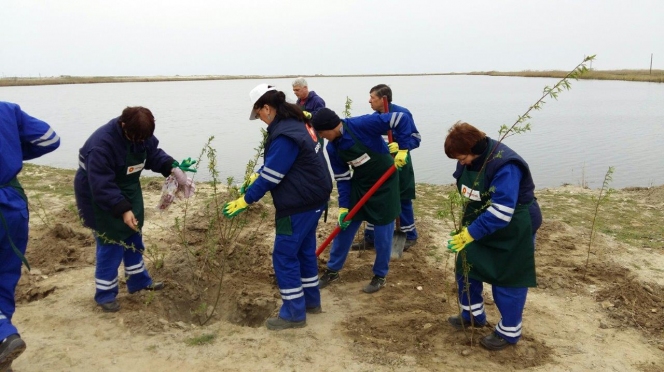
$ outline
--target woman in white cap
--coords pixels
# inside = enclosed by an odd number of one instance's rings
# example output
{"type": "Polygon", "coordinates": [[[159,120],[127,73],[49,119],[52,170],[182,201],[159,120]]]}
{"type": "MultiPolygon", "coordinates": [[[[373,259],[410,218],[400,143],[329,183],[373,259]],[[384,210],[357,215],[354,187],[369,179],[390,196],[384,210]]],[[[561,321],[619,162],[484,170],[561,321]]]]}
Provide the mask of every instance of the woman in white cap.
{"type": "Polygon", "coordinates": [[[264,196],[270,190],[276,210],[275,222],[276,232],[273,254],[273,264],[283,303],[278,315],[265,321],[267,328],[273,330],[304,327],[306,323],[306,313],[318,313],[322,312],[319,287],[316,248],[316,229],[321,215],[329,199],[332,188],[331,178],[325,160],[322,147],[318,142],[314,130],[307,124],[301,108],[286,101],[285,94],[266,84],[260,84],[249,93],[253,105],[249,120],[259,119],[268,125],[265,147],[264,164],[258,172],[259,176],[245,189],[246,193],[236,200],[224,205],[224,214],[228,217],[233,217],[264,196]]]}

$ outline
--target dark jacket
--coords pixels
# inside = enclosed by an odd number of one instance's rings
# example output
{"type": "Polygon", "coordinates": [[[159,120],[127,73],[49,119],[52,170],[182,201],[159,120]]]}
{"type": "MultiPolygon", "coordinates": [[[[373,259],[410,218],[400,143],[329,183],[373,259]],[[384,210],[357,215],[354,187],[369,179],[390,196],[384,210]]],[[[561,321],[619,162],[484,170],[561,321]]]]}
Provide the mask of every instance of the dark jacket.
{"type": "Polygon", "coordinates": [[[116,173],[125,172],[129,166],[135,165],[126,163],[128,149],[133,152],[139,152],[146,151],[147,156],[144,169],[148,169],[160,173],[166,177],[170,174],[174,159],[158,147],[159,141],[154,135],[141,144],[133,144],[124,137],[119,118],[115,118],[95,131],[79,151],[79,168],[75,176],[74,184],[75,194],[80,216],[85,226],[96,230],[92,200],[104,211],[110,213],[113,217],[120,218],[124,212],[131,210],[131,204],[125,199],[116,183],[116,173]]]}
{"type": "MultiPolygon", "coordinates": [[[[532,229],[534,234],[542,223],[542,218],[541,211],[534,195],[535,185],[528,165],[524,159],[513,150],[506,145],[490,138],[487,138],[488,141],[487,148],[483,154],[475,160],[469,168],[470,171],[479,171],[487,156],[490,156],[490,160],[486,164],[484,176],[485,185],[491,185],[497,171],[506,164],[513,164],[518,166],[522,173],[522,176],[518,186],[517,204],[530,204],[529,213],[531,217],[532,229]],[[497,146],[495,150],[492,149],[497,146]]],[[[462,175],[464,166],[457,162],[457,168],[453,175],[456,180],[462,175]]],[[[511,185],[496,185],[497,188],[502,187],[514,187],[511,185]]]]}
{"type": "Polygon", "coordinates": [[[332,190],[331,177],[327,167],[322,147],[307,129],[305,123],[292,119],[285,119],[271,124],[268,128],[268,136],[265,148],[265,156],[267,157],[270,150],[270,143],[279,136],[286,136],[298,144],[299,152],[294,163],[278,185],[270,190],[276,210],[276,219],[318,208],[328,201],[332,190]]]}
{"type": "Polygon", "coordinates": [[[299,99],[296,102],[297,105],[301,107],[304,111],[308,111],[313,115],[320,109],[325,107],[325,101],[313,91],[310,91],[306,99],[303,101],[299,99]]]}

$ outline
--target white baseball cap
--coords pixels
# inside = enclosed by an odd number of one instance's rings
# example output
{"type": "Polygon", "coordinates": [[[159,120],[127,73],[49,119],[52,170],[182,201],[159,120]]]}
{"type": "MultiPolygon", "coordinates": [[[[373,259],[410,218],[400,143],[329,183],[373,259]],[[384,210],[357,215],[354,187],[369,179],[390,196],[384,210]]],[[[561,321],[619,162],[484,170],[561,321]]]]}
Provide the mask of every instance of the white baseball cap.
{"type": "Polygon", "coordinates": [[[260,84],[252,89],[249,94],[252,103],[252,107],[249,120],[256,120],[256,111],[253,106],[263,95],[269,91],[274,91],[278,90],[273,86],[269,86],[268,84],[260,84]]]}

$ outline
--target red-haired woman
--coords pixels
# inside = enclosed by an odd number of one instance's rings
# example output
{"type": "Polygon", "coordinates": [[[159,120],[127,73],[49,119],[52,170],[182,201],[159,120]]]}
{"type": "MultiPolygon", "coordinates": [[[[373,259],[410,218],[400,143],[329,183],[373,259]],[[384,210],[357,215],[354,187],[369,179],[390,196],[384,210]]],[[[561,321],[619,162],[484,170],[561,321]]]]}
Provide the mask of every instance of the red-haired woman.
{"type": "Polygon", "coordinates": [[[487,323],[482,294],[483,282],[491,283],[494,300],[502,318],[495,327],[495,331],[480,340],[481,344],[489,350],[499,350],[517,342],[521,338],[523,308],[525,304],[528,288],[536,286],[534,251],[535,234],[542,221],[541,213],[534,194],[535,186],[528,165],[523,158],[507,146],[488,137],[484,133],[468,123],[457,123],[450,128],[444,147],[447,156],[458,161],[454,175],[460,193],[469,200],[462,221],[463,228],[448,242],[448,248],[456,253],[465,248],[465,256],[470,268],[466,279],[463,272],[462,255],[457,256],[457,277],[462,314],[448,318],[451,325],[458,329],[471,326],[482,327],[487,323]]]}
{"type": "Polygon", "coordinates": [[[77,206],[84,225],[94,230],[97,247],[95,280],[96,288],[95,300],[105,312],[116,312],[121,308],[116,299],[118,292],[118,267],[124,260],[126,283],[130,294],[144,289],[151,290],[161,290],[165,285],[161,282],[154,282],[146,270],[142,256],[144,246],[140,232],[144,222],[144,209],[142,192],[139,180],[142,170],[147,169],[160,173],[166,177],[173,172],[177,179],[186,179],[181,169],[173,167],[174,159],[158,147],[159,141],[154,135],[155,125],[154,117],[149,109],[142,107],[127,107],[122,114],[96,130],[85,143],[79,152],[79,167],[75,177],[74,186],[77,206]]]}

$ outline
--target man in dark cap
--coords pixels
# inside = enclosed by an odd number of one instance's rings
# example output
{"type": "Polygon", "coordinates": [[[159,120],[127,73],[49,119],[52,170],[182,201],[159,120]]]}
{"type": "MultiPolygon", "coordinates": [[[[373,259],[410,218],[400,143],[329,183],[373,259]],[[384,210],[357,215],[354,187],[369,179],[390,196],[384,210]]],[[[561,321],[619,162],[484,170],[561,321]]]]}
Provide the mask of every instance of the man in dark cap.
{"type": "Polygon", "coordinates": [[[338,279],[355,234],[363,221],[374,224],[376,257],[373,269],[374,276],[369,284],[362,289],[367,293],[374,293],[385,285],[385,278],[388,273],[394,222],[400,211],[399,183],[396,173],[391,175],[385,182],[349,221],[343,221],[347,214],[388,169],[393,166],[399,168],[405,165],[408,154],[405,131],[411,127],[410,118],[402,113],[394,113],[374,115],[366,115],[342,120],[330,109],[322,108],[312,117],[312,124],[319,136],[328,140],[327,150],[339,194],[339,210],[338,223],[342,230],[333,242],[327,267],[319,281],[321,289],[338,279]],[[397,142],[400,149],[393,159],[381,135],[389,130],[395,131],[395,138],[403,138],[404,143],[397,142]]]}

